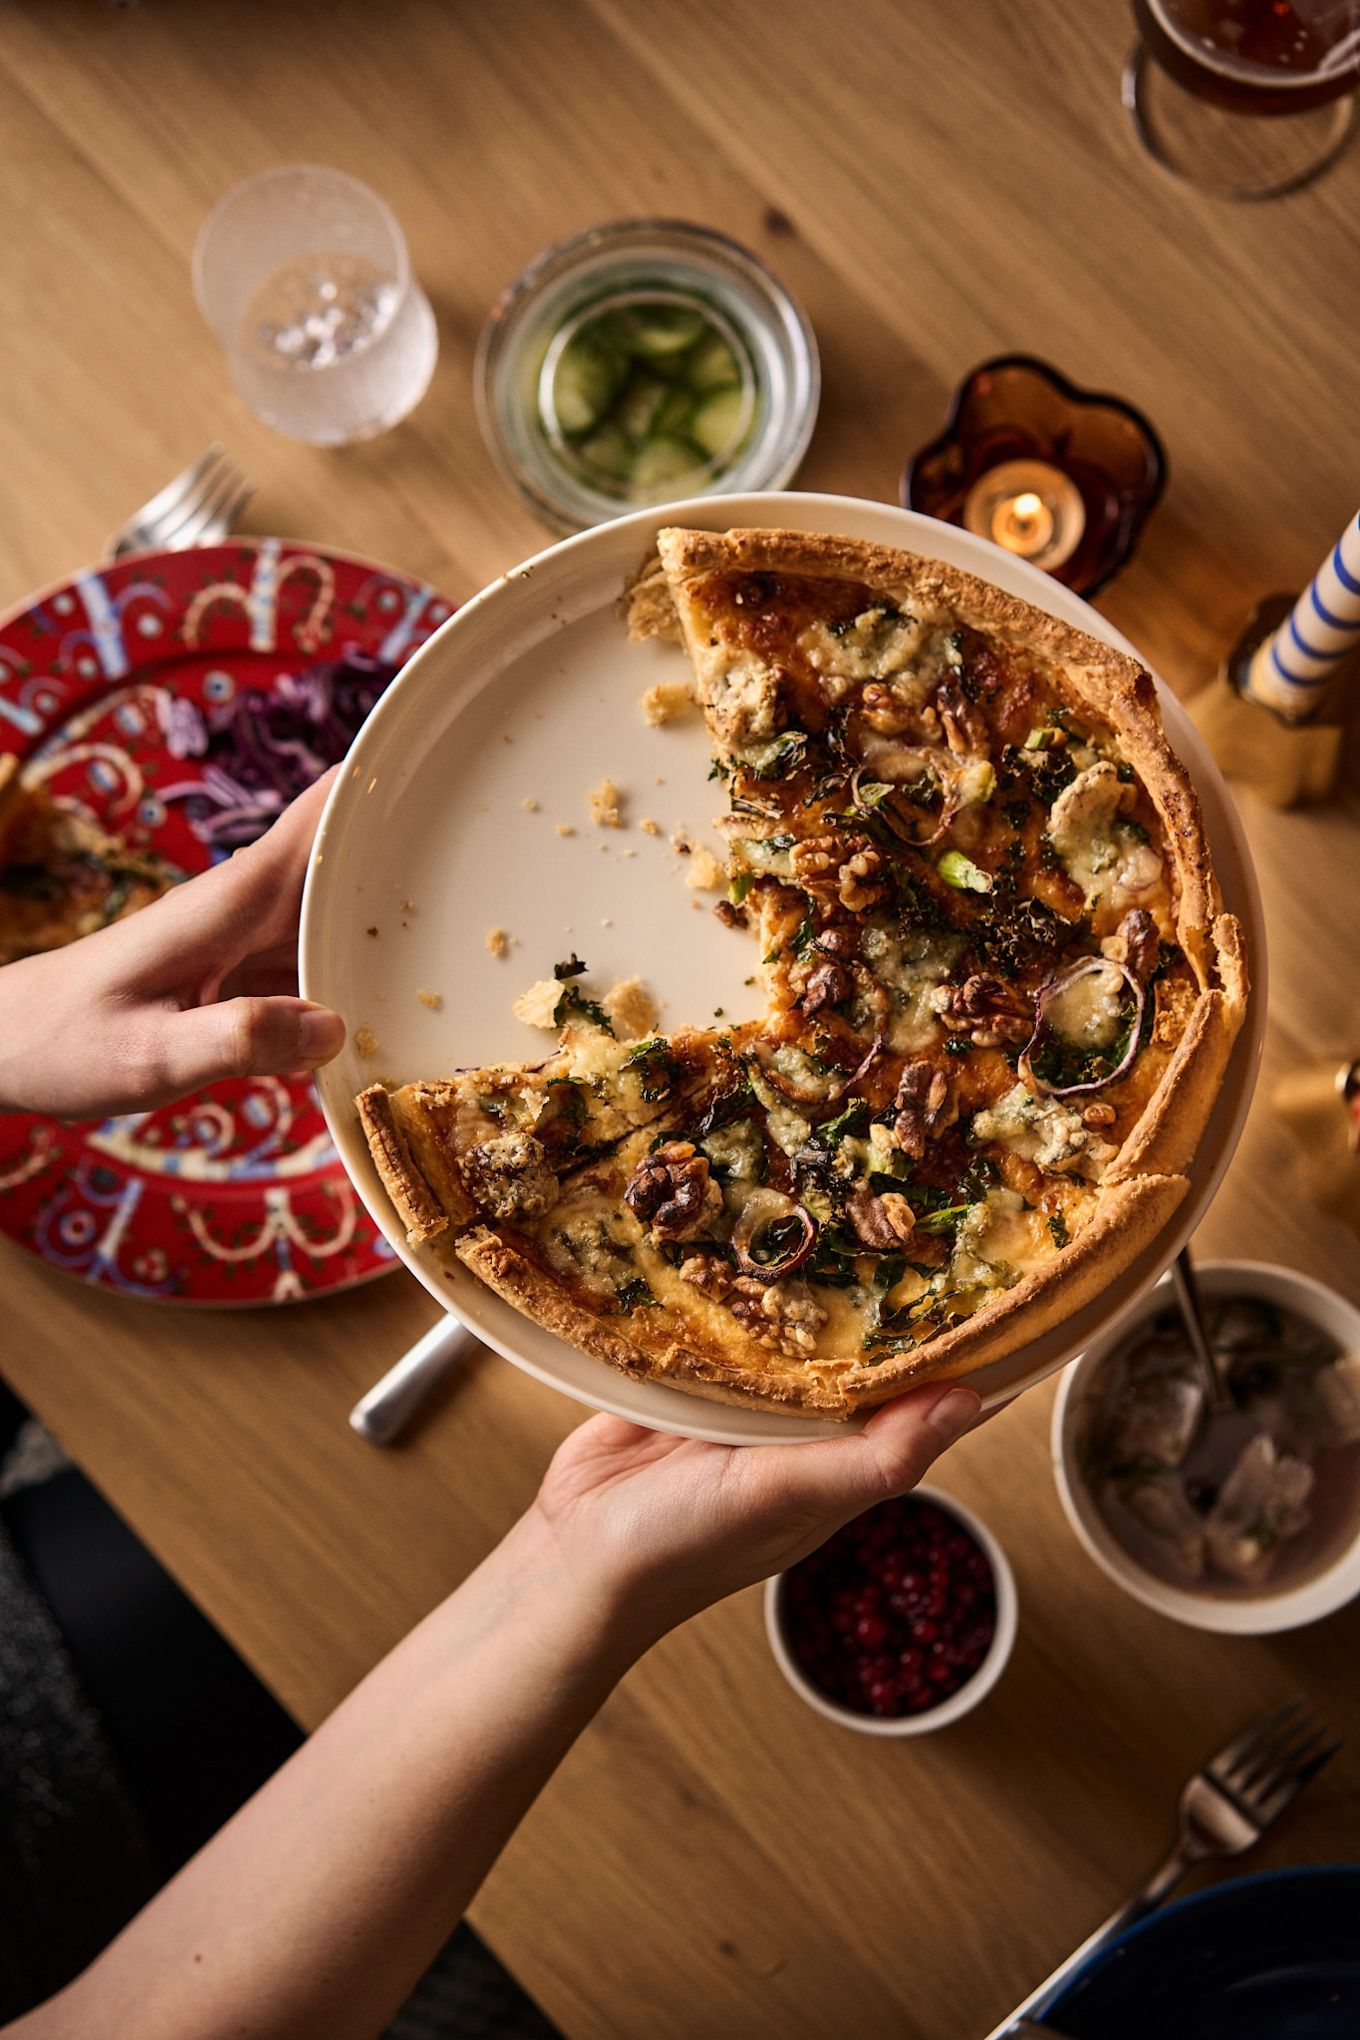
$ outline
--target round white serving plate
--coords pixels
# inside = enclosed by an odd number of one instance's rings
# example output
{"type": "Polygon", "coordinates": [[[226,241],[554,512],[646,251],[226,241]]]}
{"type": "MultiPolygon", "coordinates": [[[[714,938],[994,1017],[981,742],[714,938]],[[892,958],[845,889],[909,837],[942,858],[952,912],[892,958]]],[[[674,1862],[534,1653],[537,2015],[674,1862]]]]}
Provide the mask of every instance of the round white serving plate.
{"type": "MultiPolygon", "coordinates": [[[[983,539],[918,514],[861,499],[792,492],[694,499],[633,514],[563,541],[509,572],[462,607],[413,657],[361,730],[324,810],[304,893],[300,943],[301,990],[346,1015],[351,1039],[318,1077],[322,1104],[340,1155],[374,1219],[426,1289],[501,1354],[576,1399],[657,1429],[729,1443],[802,1441],[844,1428],[705,1401],[659,1383],[628,1380],[521,1316],[464,1270],[408,1245],[373,1168],[352,1100],[375,1077],[395,1084],[496,1060],[542,1061],[553,1038],[512,1018],[513,997],[575,950],[601,990],[618,977],[641,976],[658,1002],[661,1026],[755,1017],[760,1008],[751,940],[714,920],[712,895],[689,892],[671,838],[677,828],[718,849],[712,821],[723,805],[697,715],[657,728],[644,721],[639,696],[658,679],[684,676],[683,653],[667,642],[629,643],[615,604],[664,525],[781,527],[841,534],[915,551],[980,575],[1126,651],[1132,649],[1097,612],[1048,576],[983,539]],[[586,796],[607,775],[625,794],[625,829],[594,826],[586,796]],[[485,946],[493,926],[509,932],[509,955],[499,960],[485,946]],[[366,1060],[353,1043],[365,1026],[378,1044],[366,1060]]],[[[1245,1120],[1260,1054],[1265,1008],[1265,950],[1259,895],[1242,830],[1215,764],[1173,695],[1160,689],[1166,729],[1198,787],[1225,900],[1246,926],[1254,989],[1251,1011],[1191,1173],[1191,1189],[1165,1233],[1093,1303],[1026,1349],[970,1377],[990,1408],[1049,1374],[1096,1339],[1161,1272],[1191,1233],[1221,1180],[1245,1120]]]]}

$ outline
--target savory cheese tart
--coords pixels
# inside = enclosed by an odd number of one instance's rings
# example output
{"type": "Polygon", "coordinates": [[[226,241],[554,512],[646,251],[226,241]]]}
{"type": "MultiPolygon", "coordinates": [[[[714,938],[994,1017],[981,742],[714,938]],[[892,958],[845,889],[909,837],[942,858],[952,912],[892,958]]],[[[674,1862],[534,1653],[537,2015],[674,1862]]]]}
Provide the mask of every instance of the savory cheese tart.
{"type": "Polygon", "coordinates": [[[378,1170],[413,1239],[454,1254],[513,1305],[603,1361],[717,1399],[834,1416],[882,1402],[921,1377],[969,1372],[1023,1345],[1092,1299],[1141,1253],[1175,1211],[1246,1006],[1247,976],[1239,923],[1222,911],[1196,796],[1163,734],[1152,681],[1134,662],[998,589],[926,559],[844,539],[775,531],[667,531],[626,601],[632,631],[682,640],[727,797],[730,892],[719,913],[754,938],[767,999],[763,1019],[743,1027],[619,1041],[604,1011],[568,986],[561,1048],[536,1071],[509,1065],[396,1089],[373,1085],[357,1101],[378,1170]]]}
{"type": "Polygon", "coordinates": [[[62,946],[150,903],[184,875],[157,857],[136,850],[55,801],[42,789],[23,785],[17,758],[0,755],[0,965],[62,946]]]}

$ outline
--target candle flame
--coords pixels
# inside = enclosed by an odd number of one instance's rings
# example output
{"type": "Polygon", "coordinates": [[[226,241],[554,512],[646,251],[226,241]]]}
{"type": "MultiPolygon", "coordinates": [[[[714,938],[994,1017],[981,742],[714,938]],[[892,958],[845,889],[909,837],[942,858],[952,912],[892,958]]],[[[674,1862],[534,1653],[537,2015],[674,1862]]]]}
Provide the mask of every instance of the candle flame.
{"type": "Polygon", "coordinates": [[[1043,499],[1035,492],[1027,491],[1016,496],[1013,502],[1012,509],[1015,519],[1022,524],[1032,523],[1043,509],[1043,499]]]}

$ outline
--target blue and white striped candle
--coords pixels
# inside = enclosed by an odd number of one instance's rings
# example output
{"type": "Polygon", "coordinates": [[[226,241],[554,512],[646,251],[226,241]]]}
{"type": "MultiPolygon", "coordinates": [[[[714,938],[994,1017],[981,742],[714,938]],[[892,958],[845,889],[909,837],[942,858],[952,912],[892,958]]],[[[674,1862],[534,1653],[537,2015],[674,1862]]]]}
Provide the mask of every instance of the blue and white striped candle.
{"type": "Polygon", "coordinates": [[[1242,691],[1245,697],[1267,706],[1289,720],[1304,720],[1314,712],[1323,689],[1347,654],[1360,652],[1360,516],[1356,514],[1283,624],[1255,650],[1242,691]]]}

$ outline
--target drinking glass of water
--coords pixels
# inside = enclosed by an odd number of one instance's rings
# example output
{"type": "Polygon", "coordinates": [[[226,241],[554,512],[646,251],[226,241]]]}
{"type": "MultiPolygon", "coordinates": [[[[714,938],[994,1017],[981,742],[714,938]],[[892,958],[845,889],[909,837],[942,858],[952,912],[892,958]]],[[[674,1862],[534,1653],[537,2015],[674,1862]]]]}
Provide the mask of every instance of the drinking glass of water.
{"type": "Polygon", "coordinates": [[[210,213],[200,232],[192,265],[199,306],[224,349],[233,383],[254,414],[283,434],[318,445],[339,445],[371,437],[401,421],[426,393],[439,347],[432,308],[411,272],[405,239],[394,216],[377,194],[351,175],[326,167],[297,164],[263,171],[230,191],[210,213]]]}

